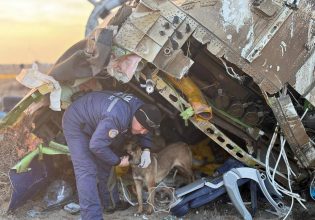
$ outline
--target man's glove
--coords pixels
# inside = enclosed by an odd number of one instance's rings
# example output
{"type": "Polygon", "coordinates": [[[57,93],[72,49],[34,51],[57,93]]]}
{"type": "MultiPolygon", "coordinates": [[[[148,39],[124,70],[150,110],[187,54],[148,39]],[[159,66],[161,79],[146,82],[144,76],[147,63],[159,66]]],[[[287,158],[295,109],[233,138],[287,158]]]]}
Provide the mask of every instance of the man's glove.
{"type": "Polygon", "coordinates": [[[145,149],[145,151],[144,149],[141,155],[141,161],[139,165],[139,167],[143,168],[147,168],[150,165],[151,161],[150,155],[150,151],[149,149],[145,149]]]}

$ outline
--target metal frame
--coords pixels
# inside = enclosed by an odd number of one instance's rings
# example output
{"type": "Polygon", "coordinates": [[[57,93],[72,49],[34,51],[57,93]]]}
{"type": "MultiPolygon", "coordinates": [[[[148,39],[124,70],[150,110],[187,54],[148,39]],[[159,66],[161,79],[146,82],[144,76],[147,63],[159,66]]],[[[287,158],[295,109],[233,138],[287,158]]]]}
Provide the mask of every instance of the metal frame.
{"type": "MultiPolygon", "coordinates": [[[[214,125],[210,121],[202,120],[198,120],[194,117],[191,117],[189,120],[200,130],[212,140],[216,143],[231,155],[238,160],[250,167],[251,167],[265,171],[265,164],[262,162],[254,158],[235,143],[214,125]]],[[[183,104],[185,108],[190,107],[190,104],[176,93],[162,78],[156,75],[154,79],[156,83],[156,88],[160,95],[161,95],[171,104],[177,109],[181,111],[182,107],[181,105],[183,104]]],[[[280,176],[285,179],[287,179],[282,173],[277,172],[278,176],[280,176]]]]}

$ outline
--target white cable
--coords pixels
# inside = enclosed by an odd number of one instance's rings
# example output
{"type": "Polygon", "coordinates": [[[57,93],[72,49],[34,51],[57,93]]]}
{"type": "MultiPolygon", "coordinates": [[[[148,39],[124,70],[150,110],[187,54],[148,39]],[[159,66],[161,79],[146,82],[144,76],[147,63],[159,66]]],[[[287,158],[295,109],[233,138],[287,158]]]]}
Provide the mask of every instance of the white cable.
{"type": "MultiPolygon", "coordinates": [[[[278,169],[277,168],[281,159],[282,151],[283,151],[285,142],[280,144],[282,145],[281,146],[280,151],[278,157],[276,161],[276,163],[274,167],[274,171],[278,169]]],[[[273,172],[272,179],[271,177],[272,181],[272,184],[275,185],[275,176],[276,172],[273,172]]]]}
{"type": "Polygon", "coordinates": [[[233,78],[234,78],[240,81],[241,82],[243,81],[241,77],[236,73],[232,67],[228,67],[225,61],[220,57],[219,58],[225,67],[227,74],[233,78]]]}
{"type": "MultiPolygon", "coordinates": [[[[273,135],[268,148],[267,150],[265,163],[266,167],[266,171],[267,177],[270,182],[274,187],[274,184],[272,180],[272,177],[270,175],[271,171],[270,173],[269,160],[270,154],[276,140],[278,133],[278,128],[279,130],[278,124],[277,124],[273,135]]],[[[280,194],[280,193],[277,189],[276,187],[273,188],[277,191],[276,192],[280,194]]],[[[274,171],[275,173],[275,170],[274,171]]]]}
{"type": "MultiPolygon", "coordinates": [[[[281,147],[280,152],[273,171],[272,176],[271,174],[269,164],[269,159],[271,151],[274,145],[276,139],[278,135],[278,128],[279,130],[278,123],[276,127],[276,128],[267,151],[265,165],[266,163],[266,174],[268,179],[271,183],[275,190],[280,194],[284,194],[290,197],[291,197],[291,204],[289,209],[284,219],[286,219],[289,215],[290,214],[294,204],[294,199],[295,199],[299,202],[302,207],[306,209],[305,205],[301,202],[306,200],[301,198],[299,194],[295,193],[293,193],[291,185],[291,174],[295,175],[291,168],[286,154],[284,148],[286,141],[283,136],[280,136],[280,145],[281,147]],[[288,182],[289,190],[286,189],[280,185],[275,181],[275,174],[281,158],[282,157],[285,163],[287,170],[288,182]]],[[[303,116],[304,117],[306,113],[304,113],[303,116]]]]}
{"type": "Polygon", "coordinates": [[[124,197],[129,204],[133,206],[137,205],[135,204],[137,203],[133,203],[131,200],[130,202],[129,196],[126,195],[130,193],[126,192],[126,189],[125,189],[121,178],[119,176],[118,180],[119,179],[121,186],[124,197]]]}
{"type": "MultiPolygon", "coordinates": [[[[284,136],[280,136],[281,149],[280,154],[281,155],[285,154],[284,149],[285,141],[283,137],[284,136]]],[[[291,212],[292,209],[294,204],[294,198],[292,195],[291,200],[291,204],[289,209],[285,217],[284,216],[284,220],[288,217],[291,212]]],[[[290,169],[288,169],[289,166],[287,166],[288,181],[289,188],[291,193],[292,193],[292,189],[290,181],[291,181],[290,178],[290,169]]],[[[287,162],[285,162],[286,164],[287,165],[287,162]]]]}
{"type": "MultiPolygon", "coordinates": [[[[269,179],[273,184],[277,192],[283,192],[281,193],[291,196],[289,197],[294,196],[296,199],[303,200],[299,195],[299,194],[294,193],[289,191],[280,185],[275,182],[275,179],[271,177],[269,172],[268,171],[267,176],[271,179],[269,179]]],[[[285,152],[282,147],[281,153],[278,155],[280,156],[282,155],[286,164],[287,170],[289,170],[291,175],[291,169],[289,163],[285,154],[285,152]]],[[[285,142],[283,142],[282,141],[281,146],[284,147],[285,142]]],[[[270,172],[269,163],[268,165],[268,169],[270,172]]],[[[304,205],[301,206],[305,207],[304,205]]],[[[275,168],[274,170],[276,170],[275,168]]]]}
{"type": "Polygon", "coordinates": [[[171,187],[168,187],[164,182],[160,182],[157,187],[152,187],[151,193],[150,191],[149,193],[149,197],[148,195],[147,203],[152,206],[155,213],[158,212],[165,212],[169,213],[171,208],[171,204],[174,204],[177,200],[177,199],[175,195],[175,188],[171,187]],[[169,189],[172,193],[172,198],[167,208],[167,210],[161,209],[157,209],[155,205],[151,203],[150,204],[150,199],[154,191],[155,191],[159,188],[164,188],[169,189]]]}
{"type": "Polygon", "coordinates": [[[191,57],[190,45],[191,43],[189,39],[187,42],[187,55],[185,56],[190,57],[191,57]]]}

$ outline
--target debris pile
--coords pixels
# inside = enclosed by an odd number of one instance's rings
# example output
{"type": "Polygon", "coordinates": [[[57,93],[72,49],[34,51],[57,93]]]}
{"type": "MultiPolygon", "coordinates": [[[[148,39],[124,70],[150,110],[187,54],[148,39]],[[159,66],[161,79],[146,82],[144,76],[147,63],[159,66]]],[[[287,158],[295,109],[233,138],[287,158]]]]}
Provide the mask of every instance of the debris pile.
{"type": "Polygon", "coordinates": [[[43,142],[33,134],[31,133],[32,127],[32,117],[29,115],[25,115],[15,126],[0,130],[0,152],[1,150],[0,159],[0,200],[4,201],[8,199],[11,193],[11,186],[9,177],[8,172],[18,161],[28,153],[34,150],[39,143],[43,142]]]}

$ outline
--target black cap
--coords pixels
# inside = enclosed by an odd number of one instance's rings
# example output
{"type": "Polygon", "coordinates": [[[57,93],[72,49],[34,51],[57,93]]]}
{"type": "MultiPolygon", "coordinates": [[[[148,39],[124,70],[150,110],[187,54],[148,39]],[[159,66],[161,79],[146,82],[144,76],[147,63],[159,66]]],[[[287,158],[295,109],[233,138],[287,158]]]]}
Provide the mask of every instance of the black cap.
{"type": "Polygon", "coordinates": [[[153,133],[155,132],[159,132],[160,123],[162,119],[161,113],[159,109],[154,105],[150,104],[145,104],[140,107],[140,109],[139,107],[135,113],[135,116],[138,122],[145,128],[149,131],[153,133]]]}

